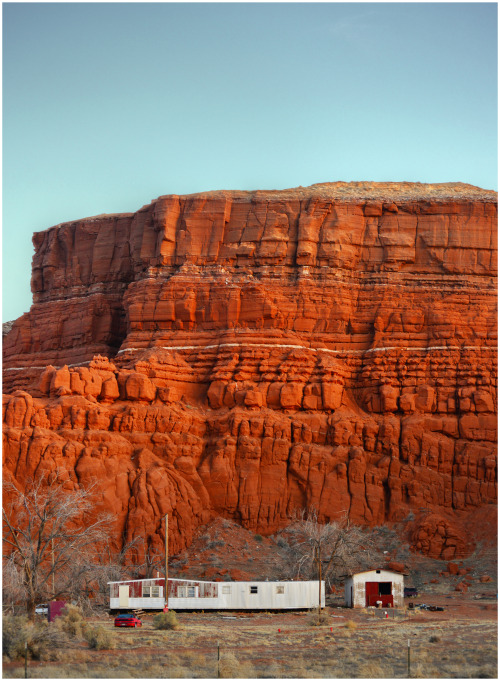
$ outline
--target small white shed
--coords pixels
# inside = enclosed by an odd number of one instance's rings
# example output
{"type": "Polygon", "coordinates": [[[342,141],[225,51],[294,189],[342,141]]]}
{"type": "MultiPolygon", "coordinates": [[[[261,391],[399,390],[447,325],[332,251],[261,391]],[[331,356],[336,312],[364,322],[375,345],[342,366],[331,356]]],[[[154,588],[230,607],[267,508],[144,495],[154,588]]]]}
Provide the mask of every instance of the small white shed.
{"type": "Polygon", "coordinates": [[[346,607],[352,607],[387,607],[404,608],[404,574],[383,568],[356,573],[345,577],[345,583],[344,590],[346,607]]]}

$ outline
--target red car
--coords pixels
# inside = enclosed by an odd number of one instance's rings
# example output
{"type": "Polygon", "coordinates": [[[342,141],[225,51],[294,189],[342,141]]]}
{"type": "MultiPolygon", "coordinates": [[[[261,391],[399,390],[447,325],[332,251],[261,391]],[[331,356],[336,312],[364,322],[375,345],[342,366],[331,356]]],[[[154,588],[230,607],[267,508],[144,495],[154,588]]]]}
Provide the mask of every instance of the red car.
{"type": "Polygon", "coordinates": [[[129,614],[120,614],[115,617],[114,623],[114,627],[142,627],[142,621],[137,617],[133,615],[129,614]]]}

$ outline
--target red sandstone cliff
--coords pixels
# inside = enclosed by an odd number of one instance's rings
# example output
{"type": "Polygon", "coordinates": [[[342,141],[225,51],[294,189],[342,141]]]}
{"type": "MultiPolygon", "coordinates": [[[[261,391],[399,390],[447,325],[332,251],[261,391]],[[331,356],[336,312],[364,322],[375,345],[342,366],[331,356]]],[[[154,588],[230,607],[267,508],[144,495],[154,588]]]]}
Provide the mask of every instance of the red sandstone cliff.
{"type": "Polygon", "coordinates": [[[471,509],[496,502],[496,194],[466,185],[335,183],[275,192],[225,192],[161,197],[133,214],[107,215],[66,223],[34,235],[32,287],[34,300],[31,310],[14,323],[4,342],[4,475],[19,482],[43,470],[62,470],[70,486],[100,479],[103,505],[117,515],[117,536],[128,538],[140,534],[153,543],[161,543],[160,516],[170,512],[174,551],[188,544],[196,527],[218,513],[265,534],[284,526],[293,510],[309,504],[329,519],[346,508],[355,521],[377,525],[418,513],[412,536],[415,549],[448,559],[462,555],[474,539],[464,533],[461,522],[471,509]]]}

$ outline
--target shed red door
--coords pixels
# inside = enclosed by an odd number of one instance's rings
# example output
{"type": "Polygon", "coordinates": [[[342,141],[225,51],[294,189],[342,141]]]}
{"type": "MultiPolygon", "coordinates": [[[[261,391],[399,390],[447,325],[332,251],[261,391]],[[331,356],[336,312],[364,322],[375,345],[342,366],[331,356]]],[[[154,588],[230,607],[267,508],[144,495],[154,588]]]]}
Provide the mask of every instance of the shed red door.
{"type": "Polygon", "coordinates": [[[379,582],[366,582],[365,584],[366,602],[366,606],[375,606],[376,602],[379,598],[379,582]]]}
{"type": "Polygon", "coordinates": [[[393,607],[392,584],[391,582],[367,582],[365,586],[366,592],[366,606],[376,606],[377,601],[381,601],[382,607],[393,607]]]}

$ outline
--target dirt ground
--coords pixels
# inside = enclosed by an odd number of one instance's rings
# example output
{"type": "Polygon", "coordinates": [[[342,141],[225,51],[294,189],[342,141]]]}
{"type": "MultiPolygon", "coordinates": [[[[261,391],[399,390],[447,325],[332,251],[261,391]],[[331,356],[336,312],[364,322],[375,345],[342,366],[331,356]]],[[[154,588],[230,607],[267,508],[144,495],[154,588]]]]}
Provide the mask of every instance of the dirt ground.
{"type": "MultiPolygon", "coordinates": [[[[28,678],[228,678],[405,678],[409,676],[424,678],[497,678],[497,617],[496,598],[455,593],[434,594],[431,599],[423,595],[411,601],[442,606],[445,611],[437,612],[415,609],[379,611],[374,609],[354,610],[332,606],[325,608],[326,624],[312,626],[318,615],[309,612],[267,613],[177,613],[181,628],[177,631],[158,631],[153,628],[152,614],[145,615],[141,629],[116,629],[112,617],[91,620],[113,631],[116,649],[100,651],[90,650],[86,643],[74,643],[57,662],[29,662],[28,678]],[[408,666],[408,642],[410,642],[410,666],[408,666]]],[[[3,678],[24,678],[23,662],[4,664],[3,678]]]]}

